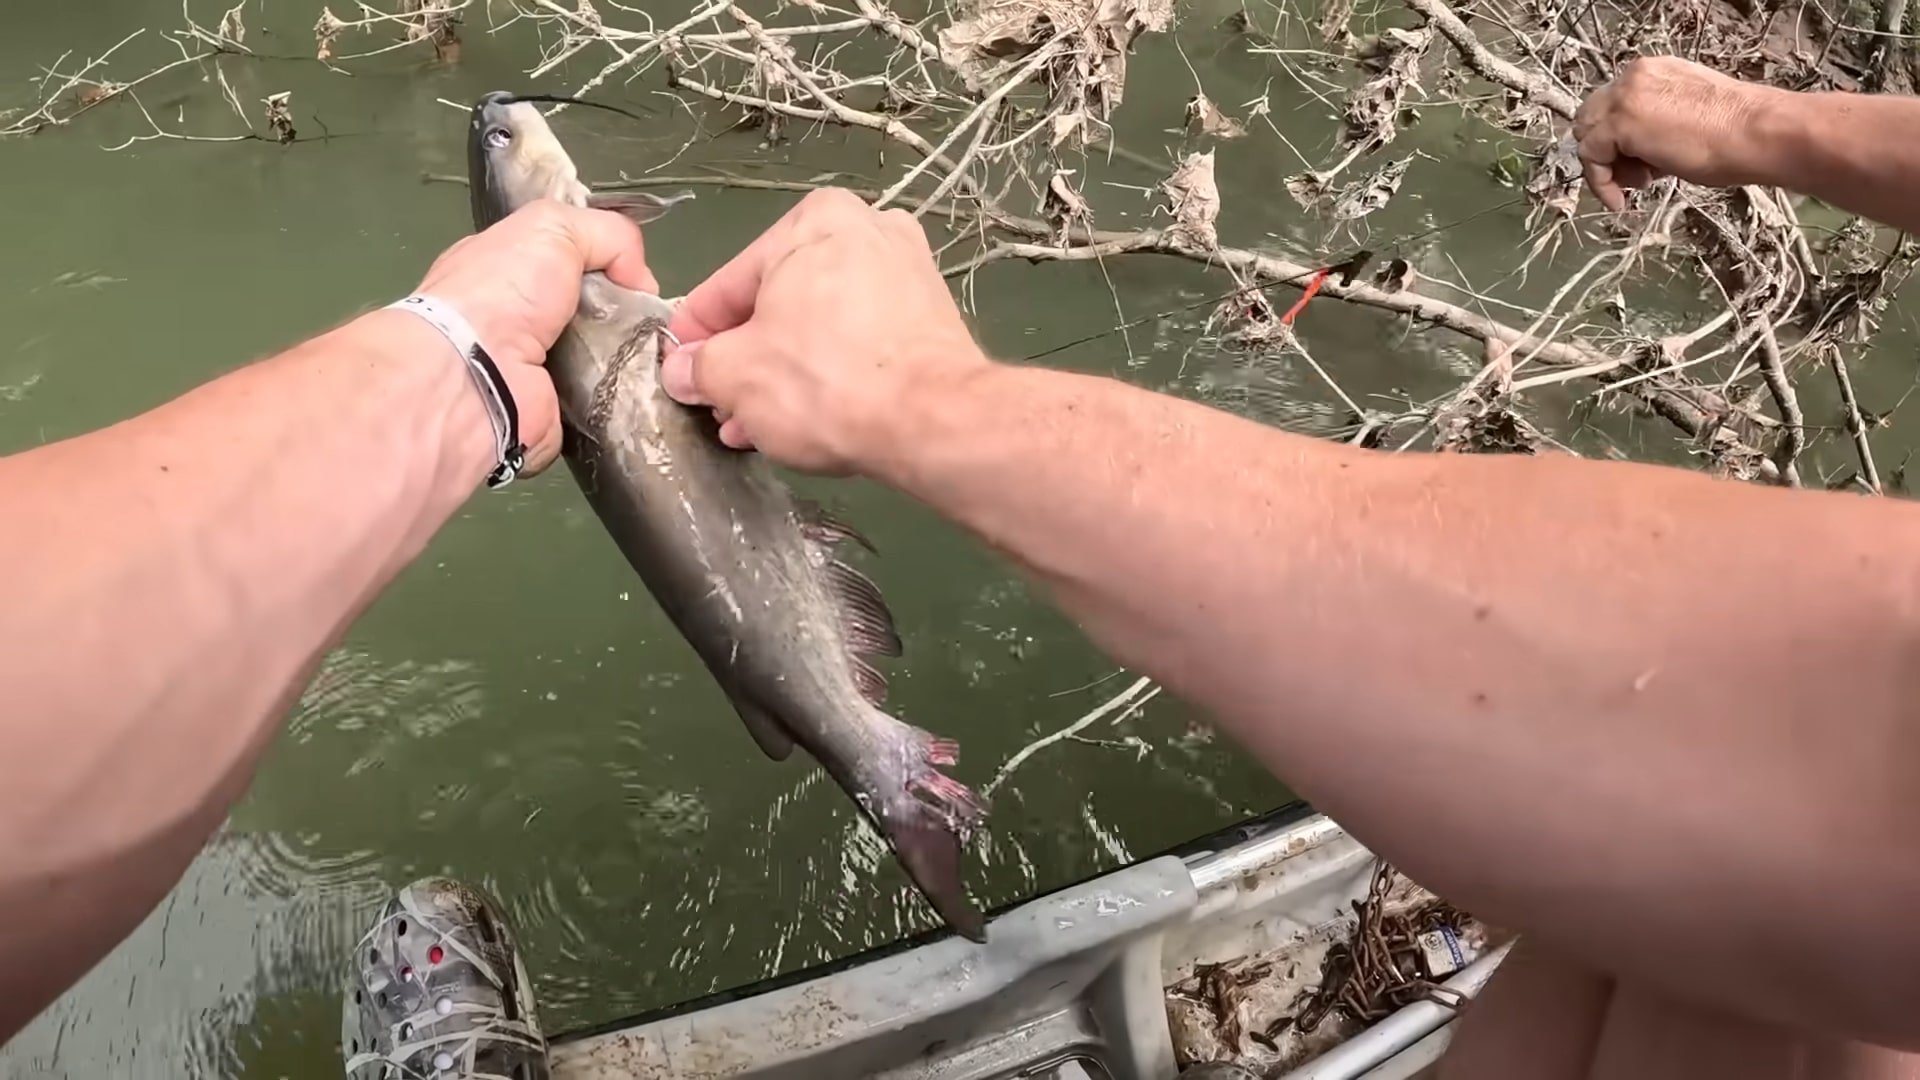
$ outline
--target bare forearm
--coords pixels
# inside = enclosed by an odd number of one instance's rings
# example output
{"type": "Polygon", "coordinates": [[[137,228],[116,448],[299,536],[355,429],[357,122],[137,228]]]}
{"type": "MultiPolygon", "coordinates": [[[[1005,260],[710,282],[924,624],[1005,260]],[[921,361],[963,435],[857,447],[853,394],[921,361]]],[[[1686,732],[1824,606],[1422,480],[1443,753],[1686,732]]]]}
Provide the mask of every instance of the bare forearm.
{"type": "Polygon", "coordinates": [[[1920,203],[1914,199],[1915,184],[1920,181],[1920,101],[1908,95],[1771,91],[1763,98],[1752,130],[1740,140],[1752,155],[1751,170],[1761,181],[1813,196],[1843,209],[1907,231],[1920,231],[1920,203]]]}
{"type": "Polygon", "coordinates": [[[9,568],[9,596],[0,609],[0,685],[7,687],[6,754],[0,758],[0,788],[9,792],[0,830],[0,1032],[12,1032],[123,935],[163,894],[244,785],[258,756],[324,651],[476,486],[490,461],[487,422],[458,359],[432,328],[404,313],[377,312],[276,358],[233,373],[126,424],[0,460],[0,498],[10,526],[0,532],[0,565],[9,568]]]}
{"type": "Polygon", "coordinates": [[[1671,469],[1566,459],[1380,454],[1289,435],[1198,406],[1093,377],[999,367],[915,414],[879,475],[961,522],[1033,570],[1107,650],[1199,704],[1293,786],[1417,878],[1491,919],[1522,926],[1609,971],[1656,980],[1733,1006],[1884,1038],[1920,1038],[1903,1004],[1920,985],[1905,926],[1920,893],[1920,867],[1908,856],[1920,817],[1914,569],[1920,529],[1913,507],[1849,496],[1763,490],[1671,469]]]}

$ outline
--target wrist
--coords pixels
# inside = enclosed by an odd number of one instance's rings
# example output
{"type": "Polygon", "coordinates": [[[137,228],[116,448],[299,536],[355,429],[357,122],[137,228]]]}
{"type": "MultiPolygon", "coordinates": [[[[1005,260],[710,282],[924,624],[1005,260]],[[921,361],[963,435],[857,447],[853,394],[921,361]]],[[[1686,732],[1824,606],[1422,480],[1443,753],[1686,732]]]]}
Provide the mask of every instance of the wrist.
{"type": "Polygon", "coordinates": [[[1796,188],[1795,173],[1812,148],[1809,110],[1814,104],[1814,95],[1754,83],[1747,88],[1751,96],[1743,122],[1735,125],[1729,150],[1742,183],[1796,188]]]}
{"type": "Polygon", "coordinates": [[[955,449],[980,436],[994,412],[990,403],[1003,392],[999,387],[1018,371],[975,350],[964,362],[947,361],[931,366],[899,393],[867,436],[855,461],[857,471],[874,480],[910,494],[921,494],[932,462],[953,457],[955,449]]]}
{"type": "Polygon", "coordinates": [[[335,332],[347,337],[356,351],[369,357],[376,369],[400,375],[400,385],[389,400],[394,412],[393,422],[405,426],[418,437],[421,452],[433,460],[435,475],[451,488],[457,488],[462,498],[476,488],[498,459],[496,439],[485,407],[464,360],[452,343],[431,324],[409,312],[382,308],[361,315],[335,332]]]}

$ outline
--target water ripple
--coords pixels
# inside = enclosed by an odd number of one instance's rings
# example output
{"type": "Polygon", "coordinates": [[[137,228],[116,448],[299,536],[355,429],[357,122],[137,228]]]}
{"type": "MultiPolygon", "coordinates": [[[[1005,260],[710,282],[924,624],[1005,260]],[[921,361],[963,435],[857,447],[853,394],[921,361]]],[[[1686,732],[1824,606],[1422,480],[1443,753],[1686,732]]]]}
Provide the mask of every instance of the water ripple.
{"type": "Polygon", "coordinates": [[[445,733],[479,712],[485,695],[474,663],[453,659],[424,662],[411,660],[383,661],[365,652],[343,648],[329,654],[296,705],[287,727],[287,738],[296,743],[310,742],[322,726],[341,732],[378,731],[370,747],[347,771],[349,777],[381,764],[394,745],[405,740],[431,738],[445,733]]]}
{"type": "Polygon", "coordinates": [[[370,912],[388,895],[369,853],[324,854],[298,839],[270,833],[223,832],[208,843],[178,884],[122,944],[0,1051],[0,1072],[10,1077],[111,1076],[119,1080],[168,1080],[183,1075],[212,1078],[243,1075],[242,1054],[261,1002],[285,991],[337,986],[337,973],[370,912]]]}

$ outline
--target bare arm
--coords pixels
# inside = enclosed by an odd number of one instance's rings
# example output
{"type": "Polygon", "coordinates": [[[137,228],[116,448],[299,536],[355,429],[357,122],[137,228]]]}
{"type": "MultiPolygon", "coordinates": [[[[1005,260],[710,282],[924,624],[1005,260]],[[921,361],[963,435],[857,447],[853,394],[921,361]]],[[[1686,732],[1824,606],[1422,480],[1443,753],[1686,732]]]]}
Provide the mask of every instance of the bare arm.
{"type": "Polygon", "coordinates": [[[1845,210],[1910,231],[1920,231],[1920,202],[1913,195],[1920,178],[1920,101],[1907,95],[1793,91],[1735,79],[1702,64],[1670,56],[1648,56],[1623,65],[1616,77],[1583,102],[1573,125],[1589,184],[1604,204],[1617,210],[1624,206],[1624,189],[1642,186],[1657,175],[1668,174],[1706,185],[1771,184],[1818,198],[1845,210]]]}
{"type": "Polygon", "coordinates": [[[1743,486],[1672,469],[1547,457],[1395,456],[1309,440],[1102,378],[992,367],[951,393],[921,395],[873,461],[877,474],[982,536],[1035,573],[1102,647],[1198,704],[1288,783],[1422,882],[1495,922],[1513,925],[1595,965],[1777,1019],[1920,1046],[1920,1025],[1906,1004],[1920,988],[1910,917],[1920,897],[1920,831],[1920,612],[1915,612],[1920,510],[1902,503],[1743,486]]]}
{"type": "Polygon", "coordinates": [[[1920,861],[1910,857],[1920,822],[1920,614],[1916,608],[1920,507],[1845,495],[1761,489],[1671,469],[1570,459],[1387,454],[1322,443],[1107,379],[987,363],[967,335],[912,219],[874,212],[843,193],[820,193],[687,298],[675,330],[701,347],[669,358],[664,377],[675,396],[728,411],[723,437],[806,469],[869,474],[922,500],[1020,561],[1116,657],[1199,704],[1289,783],[1419,880],[1483,916],[1553,943],[1601,969],[1685,991],[1732,1009],[1853,1035],[1920,1045],[1920,948],[1908,928],[1920,896],[1920,861]]]}
{"type": "MultiPolygon", "coordinates": [[[[495,461],[492,431],[459,356],[431,326],[408,313],[378,310],[269,360],[243,368],[129,422],[0,460],[0,567],[7,578],[0,613],[0,685],[7,689],[0,744],[0,1037],[9,1037],[116,944],[166,892],[248,782],[258,757],[321,656],[473,490],[495,461]]],[[[468,315],[512,385],[535,466],[551,460],[558,439],[552,389],[538,365],[542,350],[572,311],[582,258],[604,267],[618,255],[627,281],[647,288],[634,229],[611,215],[541,208],[457,247],[437,264],[424,287],[468,315]]]]}
{"type": "Polygon", "coordinates": [[[1759,95],[1754,118],[1755,135],[1745,142],[1757,181],[1815,197],[1847,211],[1912,232],[1920,232],[1920,202],[1914,195],[1920,188],[1920,100],[1907,95],[1773,91],[1759,95]]]}
{"type": "Polygon", "coordinates": [[[9,795],[0,822],[0,945],[1,1027],[11,1034],[126,934],[164,894],[244,787],[254,763],[321,654],[475,487],[492,461],[487,421],[455,355],[427,324],[403,312],[376,313],[113,428],[0,460],[0,501],[12,526],[0,533],[0,566],[8,567],[8,602],[0,610],[0,683],[9,689],[0,782],[9,795]]]}

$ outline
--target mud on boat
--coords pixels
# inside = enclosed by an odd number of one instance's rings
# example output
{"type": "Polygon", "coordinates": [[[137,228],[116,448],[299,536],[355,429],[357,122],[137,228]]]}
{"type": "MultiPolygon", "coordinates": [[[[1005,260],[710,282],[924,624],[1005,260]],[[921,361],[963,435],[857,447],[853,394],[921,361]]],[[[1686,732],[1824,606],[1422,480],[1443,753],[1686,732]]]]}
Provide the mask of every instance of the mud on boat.
{"type": "Polygon", "coordinates": [[[1405,1080],[1439,1057],[1450,1036],[1453,1017],[1504,957],[1511,940],[1394,873],[1329,818],[1297,802],[1176,849],[998,911],[981,945],[939,930],[838,961],[555,1040],[549,1052],[556,1080],[708,1080],[722,1077],[953,1080],[1166,1080],[1208,1061],[1238,1066],[1207,1074],[1304,1080],[1405,1080]]]}

